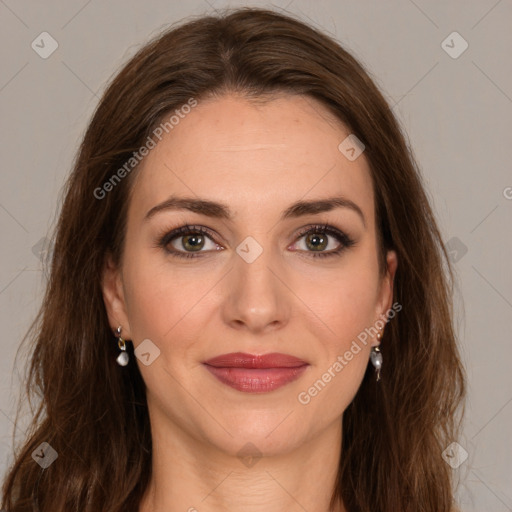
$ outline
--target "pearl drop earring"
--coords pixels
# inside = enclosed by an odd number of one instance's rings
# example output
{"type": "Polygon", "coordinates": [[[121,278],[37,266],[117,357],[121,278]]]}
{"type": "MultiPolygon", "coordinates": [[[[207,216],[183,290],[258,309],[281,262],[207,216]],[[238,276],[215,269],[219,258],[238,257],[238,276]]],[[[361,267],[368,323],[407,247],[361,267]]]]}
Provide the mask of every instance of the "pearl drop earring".
{"type": "Polygon", "coordinates": [[[126,350],[126,344],[124,340],[121,336],[121,330],[122,330],[121,326],[119,326],[116,331],[116,335],[118,338],[118,346],[121,351],[116,360],[119,365],[121,366],[125,366],[128,364],[129,360],[129,355],[126,350]]]}
{"type": "MultiPolygon", "coordinates": [[[[379,381],[380,379],[380,373],[382,365],[382,361],[383,361],[381,352],[379,347],[378,345],[373,347],[372,348],[370,356],[371,362],[375,368],[377,375],[377,379],[375,380],[379,381]]],[[[380,331],[377,335],[377,339],[380,343],[381,335],[380,331]]]]}

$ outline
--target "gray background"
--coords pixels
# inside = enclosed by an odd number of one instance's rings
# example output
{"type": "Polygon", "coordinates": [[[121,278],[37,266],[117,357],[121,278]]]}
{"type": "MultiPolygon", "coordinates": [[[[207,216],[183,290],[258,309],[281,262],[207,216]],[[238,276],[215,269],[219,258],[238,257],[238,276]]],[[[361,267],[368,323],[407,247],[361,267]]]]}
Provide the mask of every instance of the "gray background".
{"type": "MultiPolygon", "coordinates": [[[[510,0],[454,1],[398,0],[383,2],[285,0],[272,5],[299,15],[302,19],[332,34],[368,67],[405,129],[424,174],[445,242],[451,250],[459,278],[456,321],[469,380],[468,412],[463,438],[456,440],[469,456],[455,471],[461,482],[457,497],[463,511],[512,511],[512,384],[511,380],[512,347],[512,242],[510,225],[512,206],[511,140],[512,87],[510,59],[512,52],[512,4],[510,0]],[[446,38],[456,30],[470,46],[456,59],[447,54],[462,50],[462,40],[446,38]]],[[[0,0],[1,77],[0,82],[1,135],[0,214],[0,319],[2,327],[0,370],[0,473],[4,473],[11,456],[13,423],[22,359],[15,369],[14,359],[19,343],[40,305],[44,283],[40,254],[44,239],[53,224],[60,191],[85,127],[107,81],[144,42],[166,25],[189,15],[210,12],[219,7],[243,5],[273,6],[264,2],[191,1],[187,3],[152,0],[147,2],[82,0],[24,1],[0,0]],[[48,59],[42,59],[30,45],[45,30],[58,42],[58,48],[48,59]]],[[[15,434],[23,436],[23,423],[15,434]]]]}

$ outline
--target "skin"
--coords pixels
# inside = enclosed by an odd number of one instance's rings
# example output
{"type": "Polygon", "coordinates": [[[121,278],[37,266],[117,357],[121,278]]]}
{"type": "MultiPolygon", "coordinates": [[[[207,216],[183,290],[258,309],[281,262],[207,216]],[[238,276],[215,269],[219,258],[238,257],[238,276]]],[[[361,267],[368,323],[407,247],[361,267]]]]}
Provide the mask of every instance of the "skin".
{"type": "MultiPolygon", "coordinates": [[[[112,330],[121,324],[123,337],[137,345],[149,338],[161,353],[148,367],[136,359],[146,384],[153,443],[153,472],[140,511],[299,511],[327,512],[340,458],[342,415],[360,386],[376,338],[370,337],[367,344],[306,406],[297,401],[298,394],[309,389],[351,346],[357,335],[376,322],[392,306],[392,291],[397,262],[395,252],[388,252],[385,276],[379,275],[373,189],[365,154],[350,162],[337,148],[350,132],[317,101],[303,96],[282,95],[259,105],[235,94],[200,102],[147,156],[135,183],[129,206],[124,255],[119,269],[107,258],[103,279],[104,298],[112,330]],[[201,363],[211,357],[232,352],[259,354],[275,352],[295,355],[311,365],[299,379],[268,393],[243,393],[220,383],[201,363]],[[214,241],[205,236],[200,258],[171,257],[157,242],[159,235],[186,224],[205,226],[215,234],[214,241]],[[299,229],[324,222],[348,234],[356,243],[336,256],[322,258],[313,256],[315,248],[306,244],[307,235],[297,236],[299,229]],[[164,210],[144,221],[145,213],[171,195],[210,199],[228,205],[234,215],[230,221],[184,210],[164,210]],[[360,206],[366,223],[350,208],[342,208],[280,221],[281,212],[295,201],[325,198],[340,194],[360,206]],[[248,264],[235,250],[248,235],[254,238],[264,250],[256,260],[248,264]],[[236,454],[249,442],[254,456],[263,455],[249,468],[236,454]]],[[[170,247],[196,255],[178,234],[170,247]]],[[[327,253],[341,245],[332,235],[328,235],[329,245],[318,249],[327,253]]]]}

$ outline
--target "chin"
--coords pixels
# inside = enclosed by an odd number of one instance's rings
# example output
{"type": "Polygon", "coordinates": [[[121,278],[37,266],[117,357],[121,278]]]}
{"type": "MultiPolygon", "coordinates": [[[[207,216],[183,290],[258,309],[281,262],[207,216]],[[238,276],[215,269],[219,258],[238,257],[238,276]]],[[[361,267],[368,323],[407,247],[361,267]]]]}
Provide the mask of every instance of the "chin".
{"type": "Polygon", "coordinates": [[[289,414],[292,410],[282,410],[265,414],[260,411],[246,412],[240,415],[234,415],[230,417],[230,421],[219,419],[222,425],[226,428],[227,432],[223,430],[221,436],[210,437],[210,442],[216,445],[223,451],[231,455],[239,456],[239,452],[244,446],[249,451],[253,449],[262,453],[266,456],[284,454],[296,448],[307,441],[309,430],[305,422],[298,422],[298,416],[294,413],[289,414]]]}

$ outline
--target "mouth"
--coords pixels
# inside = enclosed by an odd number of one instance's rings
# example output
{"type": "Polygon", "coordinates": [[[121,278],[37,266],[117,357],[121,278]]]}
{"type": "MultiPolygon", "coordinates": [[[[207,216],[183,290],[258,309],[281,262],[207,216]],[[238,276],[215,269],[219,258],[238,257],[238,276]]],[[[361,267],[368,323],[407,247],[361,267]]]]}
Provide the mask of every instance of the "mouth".
{"type": "Polygon", "coordinates": [[[224,384],[243,392],[256,393],[270,392],[283,386],[299,378],[310,364],[293,356],[276,353],[261,355],[255,355],[240,353],[231,353],[218,356],[203,362],[204,367],[224,384]]]}

